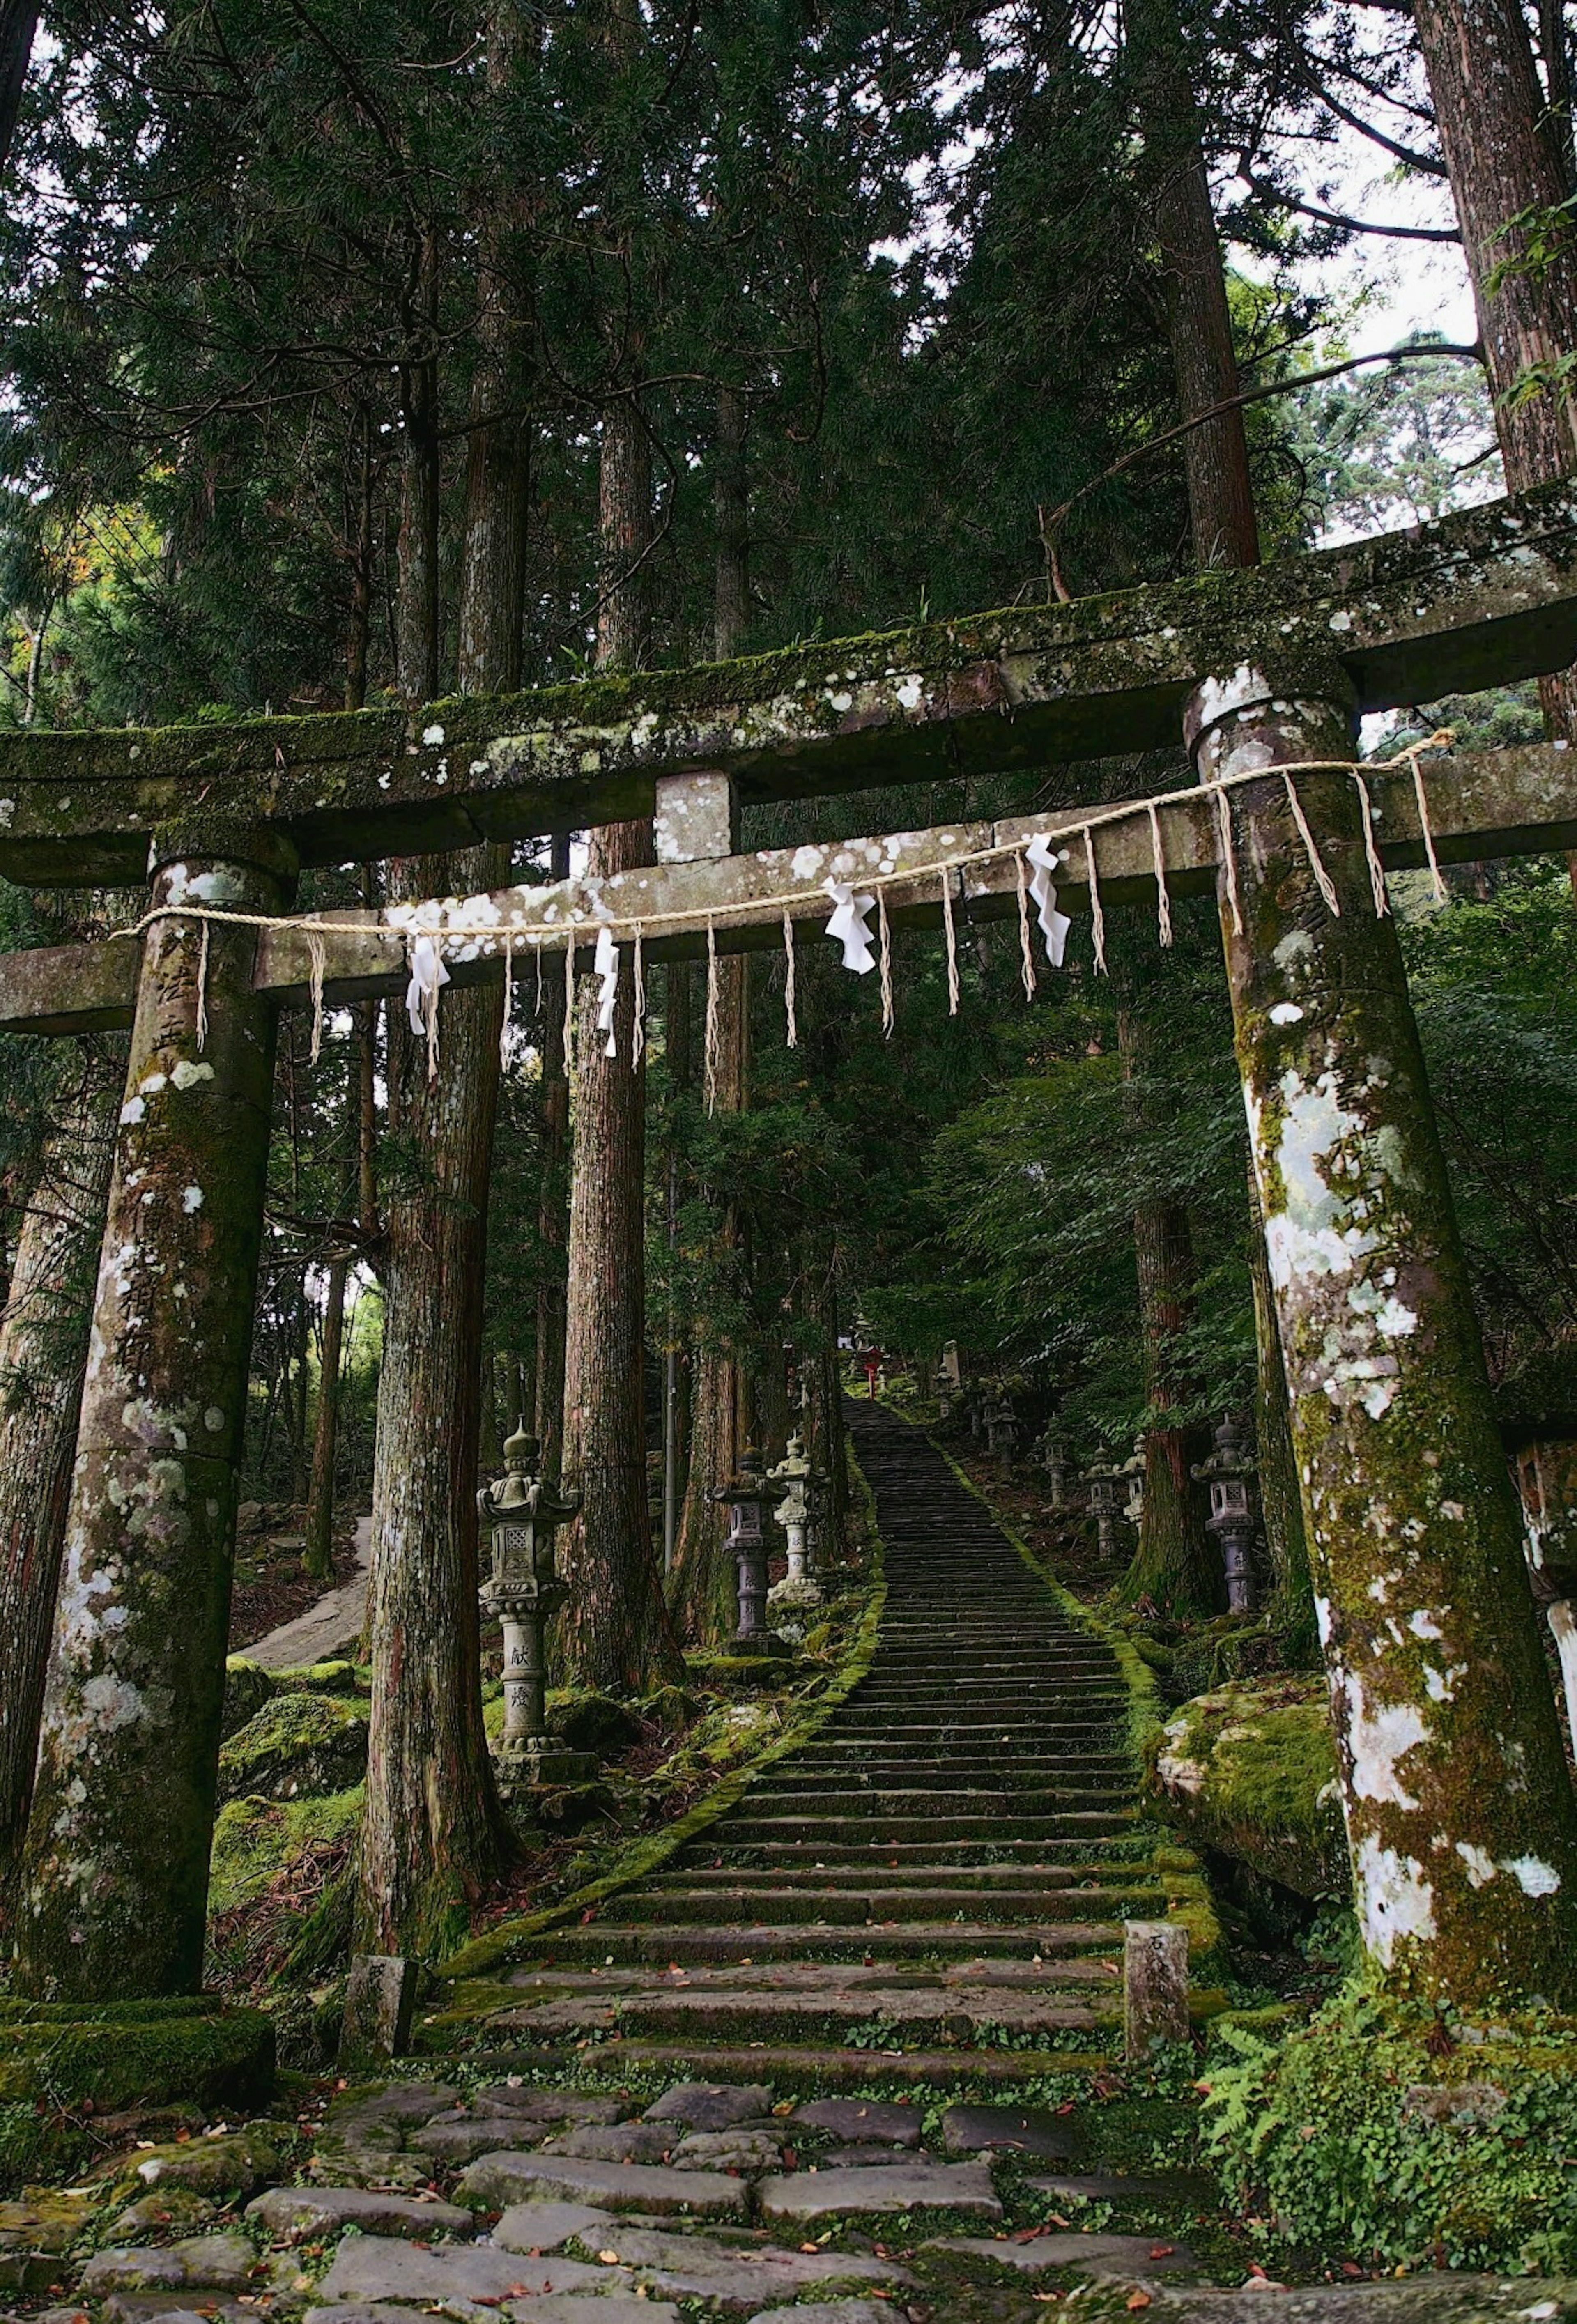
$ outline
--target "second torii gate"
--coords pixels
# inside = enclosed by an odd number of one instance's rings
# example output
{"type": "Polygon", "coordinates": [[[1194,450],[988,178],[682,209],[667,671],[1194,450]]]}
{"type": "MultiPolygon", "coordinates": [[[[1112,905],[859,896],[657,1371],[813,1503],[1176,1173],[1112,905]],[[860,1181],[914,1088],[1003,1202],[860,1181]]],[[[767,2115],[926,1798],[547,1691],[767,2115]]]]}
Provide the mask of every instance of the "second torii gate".
{"type": "Polygon", "coordinates": [[[1239,1058],[1274,1281],[1364,1943],[1376,1973],[1427,1996],[1577,1998],[1577,1824],[1393,923],[1376,910],[1378,866],[1577,845],[1577,781],[1556,747],[1452,759],[1372,784],[1373,823],[1350,769],[1356,713],[1554,669],[1577,659],[1577,493],[1563,484],[1387,539],[1267,568],[704,669],[428,708],[144,733],[26,735],[0,740],[0,873],[20,881],[152,885],[142,943],[42,950],[0,958],[0,1025],[47,1033],[130,1024],[131,1055],[100,1267],[32,1826],[18,1970],[26,1991],[97,1997],[183,1991],[199,1980],[236,1492],[279,1005],[394,989],[407,970],[377,916],[338,915],[329,936],[290,923],[296,869],[656,814],[659,866],[613,881],[456,900],[456,979],[500,974],[513,943],[641,932],[653,955],[774,942],[826,916],[825,881],[879,881],[895,922],[941,915],[943,882],[976,909],[1015,909],[1028,842],[1055,833],[1071,859],[1056,874],[1065,908],[1113,903],[1213,884],[1220,898],[1239,1058]],[[1097,809],[752,855],[733,853],[736,804],[1108,754],[1182,735],[1194,756],[1199,794],[1096,826],[1097,809]]]}

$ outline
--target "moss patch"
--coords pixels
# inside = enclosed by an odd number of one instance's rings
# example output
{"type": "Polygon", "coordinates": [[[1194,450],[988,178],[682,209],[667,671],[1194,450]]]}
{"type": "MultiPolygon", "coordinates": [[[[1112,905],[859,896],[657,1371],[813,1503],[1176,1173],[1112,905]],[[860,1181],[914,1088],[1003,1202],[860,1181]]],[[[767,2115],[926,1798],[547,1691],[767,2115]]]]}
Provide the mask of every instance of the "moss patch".
{"type": "Polygon", "coordinates": [[[1577,2266],[1577,2020],[1541,2013],[1489,2023],[1443,2016],[1424,2007],[1348,1993],[1296,2031],[1265,2041],[1239,2025],[1222,2025],[1207,2057],[1204,2133],[1227,2187],[1264,2243],[1278,2240],[1373,2264],[1523,2269],[1561,2274],[1577,2266]]]}
{"type": "Polygon", "coordinates": [[[204,1996],[172,2002],[87,2006],[0,2002],[0,2186],[14,2187],[44,2169],[74,2164],[88,2147],[78,2113],[103,2114],[134,2105],[151,2107],[181,2099],[209,2108],[250,2106],[271,2095],[274,2070],[274,2041],[269,2020],[256,2010],[232,2008],[204,1996]]]}
{"type": "Polygon", "coordinates": [[[219,1765],[219,1798],[229,1803],[249,1794],[283,1801],[307,1795],[323,1796],[343,1792],[362,1779],[366,1766],[368,1711],[360,1701],[315,1692],[279,1692],[222,1746],[219,1765]]]}
{"type": "Polygon", "coordinates": [[[1284,1676],[1231,1683],[1194,1699],[1169,1720],[1148,1753],[1150,1786],[1189,1838],[1311,1899],[1347,1893],[1349,1868],[1325,1683],[1323,1678],[1284,1676]]]}

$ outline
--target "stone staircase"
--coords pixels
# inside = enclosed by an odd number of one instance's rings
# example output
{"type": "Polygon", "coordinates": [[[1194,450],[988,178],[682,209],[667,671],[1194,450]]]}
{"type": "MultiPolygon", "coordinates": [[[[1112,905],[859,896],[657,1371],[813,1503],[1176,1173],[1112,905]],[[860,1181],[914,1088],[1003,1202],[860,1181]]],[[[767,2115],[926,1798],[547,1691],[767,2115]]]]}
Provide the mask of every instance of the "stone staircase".
{"type": "Polygon", "coordinates": [[[521,1941],[510,1976],[521,1998],[507,2017],[517,2037],[582,2043],[585,2064],[615,2073],[625,2067],[836,2089],[866,2081],[876,2065],[891,2080],[1010,2083],[1102,2058],[1119,2021],[1123,1918],[1164,1918],[1180,1884],[1159,1871],[1138,1810],[1128,1692],[1111,1647],[1063,1609],[923,1434],[877,1406],[852,1406],[851,1423],[884,1545],[888,1600],[869,1675],[799,1752],[763,1774],[739,1804],[646,1881],[610,1897],[586,1923],[521,1941]]]}

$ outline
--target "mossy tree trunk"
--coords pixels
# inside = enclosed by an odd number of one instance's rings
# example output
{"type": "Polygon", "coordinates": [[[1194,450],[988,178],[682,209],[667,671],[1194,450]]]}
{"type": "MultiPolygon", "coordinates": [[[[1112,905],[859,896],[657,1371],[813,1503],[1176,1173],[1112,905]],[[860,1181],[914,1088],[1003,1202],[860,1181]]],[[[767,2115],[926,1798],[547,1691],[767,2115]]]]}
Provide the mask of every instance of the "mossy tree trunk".
{"type": "MultiPolygon", "coordinates": [[[[1370,1976],[1388,1987],[1463,2006],[1577,1998],[1577,1817],[1526,1575],[1519,1511],[1502,1452],[1394,920],[1375,916],[1353,784],[1339,774],[1300,777],[1297,786],[1341,907],[1328,910],[1292,818],[1285,785],[1272,774],[1230,794],[1243,930],[1238,934],[1223,876],[1222,914],[1237,1044],[1282,1338],[1319,1624],[1329,1677],[1358,1919],[1370,1976]]],[[[1188,715],[1204,777],[1351,752],[1351,687],[1338,668],[1239,669],[1198,690],[1188,715]]]]}
{"type": "Polygon", "coordinates": [[[115,1103],[124,1078],[124,1059],[83,1047],[76,1059],[75,1086],[63,1093],[55,1123],[44,1139],[36,1181],[23,1214],[0,1327],[0,1638],[5,1641],[5,1676],[0,1684],[0,1929],[5,1927],[28,1818],[93,1310],[94,1280],[114,1158],[115,1103]]]}
{"type": "MultiPolygon", "coordinates": [[[[647,1489],[644,1374],[645,1282],[644,1259],[645,1067],[632,1056],[633,981],[628,946],[622,949],[612,1056],[596,1028],[597,984],[587,975],[577,997],[571,1115],[572,1164],[567,1268],[562,1475],[566,1485],[582,1494],[583,1506],[561,1548],[563,1569],[573,1580],[572,1596],[557,1628],[565,1672],[598,1689],[635,1692],[683,1678],[683,1662],[665,1603],[652,1539],[647,1489]]],[[[599,617],[599,666],[609,669],[641,666],[650,639],[643,559],[651,537],[650,445],[633,398],[613,401],[604,417],[600,475],[602,604],[599,617]]],[[[655,859],[651,823],[637,821],[598,827],[589,836],[587,871],[593,878],[649,864],[655,859]]]]}
{"type": "MultiPolygon", "coordinates": [[[[197,921],[172,916],[145,935],[88,1360],[18,1928],[18,1989],[34,1997],[139,1998],[195,1991],[200,1983],[233,1563],[236,1471],[241,1457],[272,1092],[273,1012],[252,990],[254,933],[244,925],[210,925],[206,973],[207,1040],[197,1045],[202,934],[197,921]]],[[[270,830],[164,833],[155,838],[153,900],[275,913],[288,907],[291,868],[287,844],[270,830]]]]}
{"type": "MultiPolygon", "coordinates": [[[[683,1635],[709,1645],[733,1636],[738,1626],[737,1573],[725,1549],[726,1513],[710,1496],[734,1471],[748,1425],[743,1353],[727,1334],[705,1329],[693,1351],[690,1448],[687,1483],[680,1518],[670,1595],[683,1635]]],[[[748,1090],[749,976],[747,955],[721,954],[715,963],[715,1054],[713,1084],[716,1111],[734,1115],[745,1108],[748,1090]]],[[[732,1306],[740,1242],[738,1212],[722,1187],[707,1189],[715,1221],[710,1256],[723,1301],[732,1306]]]]}

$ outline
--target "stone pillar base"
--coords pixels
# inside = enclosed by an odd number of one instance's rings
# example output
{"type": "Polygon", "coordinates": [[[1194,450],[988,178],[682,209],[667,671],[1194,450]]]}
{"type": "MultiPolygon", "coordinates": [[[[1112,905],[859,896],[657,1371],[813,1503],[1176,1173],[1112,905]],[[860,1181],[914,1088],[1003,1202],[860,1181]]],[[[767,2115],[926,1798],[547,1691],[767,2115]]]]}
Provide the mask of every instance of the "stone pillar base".
{"type": "Polygon", "coordinates": [[[594,1755],[561,1748],[546,1741],[494,1751],[493,1755],[495,1780],[506,1800],[530,1790],[584,1783],[595,1779],[598,1764],[594,1755]]]}
{"type": "Polygon", "coordinates": [[[752,1633],[737,1633],[730,1642],[730,1650],[733,1655],[778,1657],[790,1656],[794,1650],[790,1644],[773,1631],[762,1631],[752,1633]]]}

